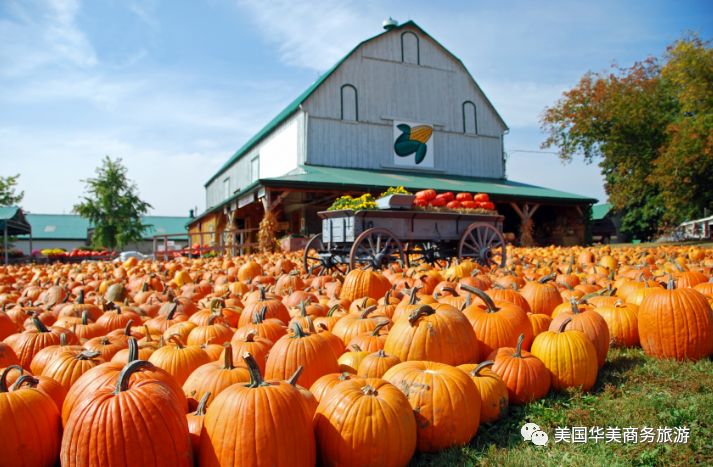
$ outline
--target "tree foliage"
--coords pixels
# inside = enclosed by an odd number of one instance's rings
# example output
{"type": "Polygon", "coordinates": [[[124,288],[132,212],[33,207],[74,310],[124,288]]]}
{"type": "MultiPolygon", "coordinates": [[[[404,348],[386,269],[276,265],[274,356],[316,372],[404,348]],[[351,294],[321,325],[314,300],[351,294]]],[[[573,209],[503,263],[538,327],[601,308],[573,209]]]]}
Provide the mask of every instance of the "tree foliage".
{"type": "Polygon", "coordinates": [[[14,206],[19,204],[24,197],[24,191],[17,193],[16,190],[17,183],[20,176],[18,173],[17,175],[4,177],[0,176],[0,206],[14,206]]]}
{"type": "Polygon", "coordinates": [[[86,186],[86,193],[82,202],[74,206],[74,212],[90,220],[94,229],[92,241],[93,245],[113,249],[120,248],[131,242],[139,241],[142,237],[142,232],[148,225],[142,224],[141,216],[146,214],[152,206],[138,197],[136,185],[128,179],[126,167],[122,163],[121,159],[112,160],[107,155],[103,160],[101,166],[96,169],[96,177],[85,180],[86,186]]]}
{"type": "Polygon", "coordinates": [[[676,224],[687,218],[704,214],[702,210],[713,202],[713,189],[710,181],[713,174],[712,142],[713,56],[708,44],[693,36],[678,41],[669,47],[663,60],[650,57],[627,68],[613,66],[611,71],[604,73],[589,72],[553,106],[546,109],[541,120],[543,130],[549,134],[542,148],[557,147],[564,162],[581,155],[587,163],[598,161],[605,179],[605,189],[614,208],[622,213],[622,231],[643,238],[649,238],[664,226],[676,224]]]}

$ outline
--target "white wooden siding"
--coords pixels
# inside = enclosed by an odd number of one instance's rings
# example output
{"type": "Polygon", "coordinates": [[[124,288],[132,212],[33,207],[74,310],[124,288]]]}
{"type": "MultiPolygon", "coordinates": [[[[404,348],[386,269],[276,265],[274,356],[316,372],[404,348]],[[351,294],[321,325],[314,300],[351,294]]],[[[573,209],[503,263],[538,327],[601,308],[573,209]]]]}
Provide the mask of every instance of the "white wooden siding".
{"type": "MultiPolygon", "coordinates": [[[[322,165],[371,169],[382,168],[392,165],[392,119],[399,119],[433,124],[436,161],[435,169],[445,174],[490,177],[498,178],[504,175],[501,137],[505,128],[482,93],[462,66],[433,41],[414,30],[409,31],[417,35],[420,65],[402,62],[401,37],[404,30],[393,31],[365,45],[342,64],[302,105],[310,117],[308,137],[307,163],[322,165]],[[341,88],[346,83],[356,87],[358,96],[359,124],[341,122],[341,88]],[[476,108],[478,135],[463,133],[463,104],[466,100],[473,102],[476,108]]],[[[404,36],[404,58],[415,62],[416,41],[410,32],[404,36]]],[[[472,130],[473,124],[471,116],[468,125],[472,130]]]]}
{"type": "Polygon", "coordinates": [[[206,188],[206,208],[208,209],[222,203],[226,198],[224,191],[224,180],[230,177],[231,197],[234,192],[239,191],[251,184],[251,160],[258,154],[260,159],[259,164],[260,178],[274,177],[284,175],[305,161],[304,153],[305,147],[304,135],[305,117],[304,112],[298,111],[295,115],[287,120],[262,141],[211,182],[206,188]]]}

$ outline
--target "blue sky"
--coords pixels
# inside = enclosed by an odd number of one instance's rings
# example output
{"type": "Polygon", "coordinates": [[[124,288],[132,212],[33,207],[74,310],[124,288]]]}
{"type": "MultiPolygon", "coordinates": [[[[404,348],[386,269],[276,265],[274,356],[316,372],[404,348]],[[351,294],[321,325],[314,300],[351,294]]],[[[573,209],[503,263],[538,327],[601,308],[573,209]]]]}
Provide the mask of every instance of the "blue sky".
{"type": "Polygon", "coordinates": [[[588,70],[604,70],[614,62],[626,66],[649,55],[661,55],[666,46],[690,30],[709,40],[713,35],[713,1],[498,1],[411,1],[103,0],[0,0],[0,175],[21,174],[21,187],[25,192],[24,207],[33,212],[52,213],[69,212],[84,190],[80,180],[90,177],[103,156],[122,157],[145,199],[154,206],[153,214],[184,215],[192,207],[205,208],[203,184],[239,146],[357,43],[380,32],[382,20],[390,15],[399,21],[414,20],[461,59],[511,128],[506,140],[508,178],[605,199],[598,167],[577,162],[562,166],[555,155],[525,152],[538,150],[543,137],[538,124],[539,114],[588,70]]]}

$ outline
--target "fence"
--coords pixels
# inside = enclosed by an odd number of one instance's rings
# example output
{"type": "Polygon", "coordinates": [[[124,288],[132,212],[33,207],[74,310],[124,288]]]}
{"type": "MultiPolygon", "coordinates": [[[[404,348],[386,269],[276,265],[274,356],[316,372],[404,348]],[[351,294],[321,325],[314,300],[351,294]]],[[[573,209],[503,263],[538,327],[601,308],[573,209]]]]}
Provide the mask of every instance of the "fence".
{"type": "Polygon", "coordinates": [[[237,229],[219,231],[209,231],[174,234],[154,235],[153,240],[153,253],[155,258],[162,257],[166,260],[176,255],[187,255],[192,258],[199,257],[212,252],[223,255],[229,252],[232,256],[243,255],[258,247],[258,241],[251,241],[251,234],[259,232],[259,228],[237,229]],[[170,250],[169,245],[170,239],[175,238],[185,239],[187,235],[189,239],[189,244],[186,248],[170,250]],[[164,248],[159,248],[160,244],[164,248]]]}

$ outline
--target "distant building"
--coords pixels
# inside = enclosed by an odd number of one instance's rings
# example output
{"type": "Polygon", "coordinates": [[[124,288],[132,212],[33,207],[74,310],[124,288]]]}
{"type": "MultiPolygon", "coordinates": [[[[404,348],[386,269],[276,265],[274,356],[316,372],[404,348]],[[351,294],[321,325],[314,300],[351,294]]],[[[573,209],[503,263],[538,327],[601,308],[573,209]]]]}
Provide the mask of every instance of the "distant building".
{"type": "Polygon", "coordinates": [[[605,203],[592,206],[592,239],[594,242],[607,243],[621,243],[627,241],[627,238],[620,232],[621,218],[613,209],[612,203],[605,203]]]}
{"type": "MultiPolygon", "coordinates": [[[[38,250],[56,248],[61,248],[70,251],[75,248],[86,246],[90,244],[91,224],[87,219],[77,215],[67,214],[24,214],[32,229],[32,250],[38,250]]],[[[135,244],[126,245],[123,250],[135,250],[144,253],[153,253],[153,236],[186,232],[185,224],[191,219],[187,217],[153,216],[146,216],[142,218],[142,223],[151,226],[144,230],[141,241],[135,244]]],[[[20,234],[13,243],[15,248],[20,249],[25,254],[31,254],[29,236],[20,234]]],[[[185,237],[171,237],[171,245],[179,249],[188,245],[187,233],[185,237]]]]}
{"type": "MultiPolygon", "coordinates": [[[[508,131],[507,125],[460,60],[412,20],[400,25],[385,24],[385,31],[359,44],[242,146],[205,184],[207,209],[189,223],[193,243],[224,244],[220,233],[226,230],[257,228],[266,208],[276,213],[282,233],[314,234],[321,231],[321,223],[316,213],[327,208],[336,197],[346,194],[359,195],[368,192],[377,195],[390,186],[402,186],[412,190],[432,188],[441,191],[487,192],[505,218],[505,231],[519,234],[520,226],[531,221],[536,240],[541,243],[573,244],[584,241],[583,208],[597,201],[592,198],[507,180],[504,138],[508,131]],[[199,232],[214,232],[209,237],[199,232]]],[[[253,231],[245,241],[255,241],[253,231]]]]}
{"type": "Polygon", "coordinates": [[[713,240],[713,216],[710,216],[681,223],[677,229],[676,228],[679,238],[689,240],[713,240]]]}

